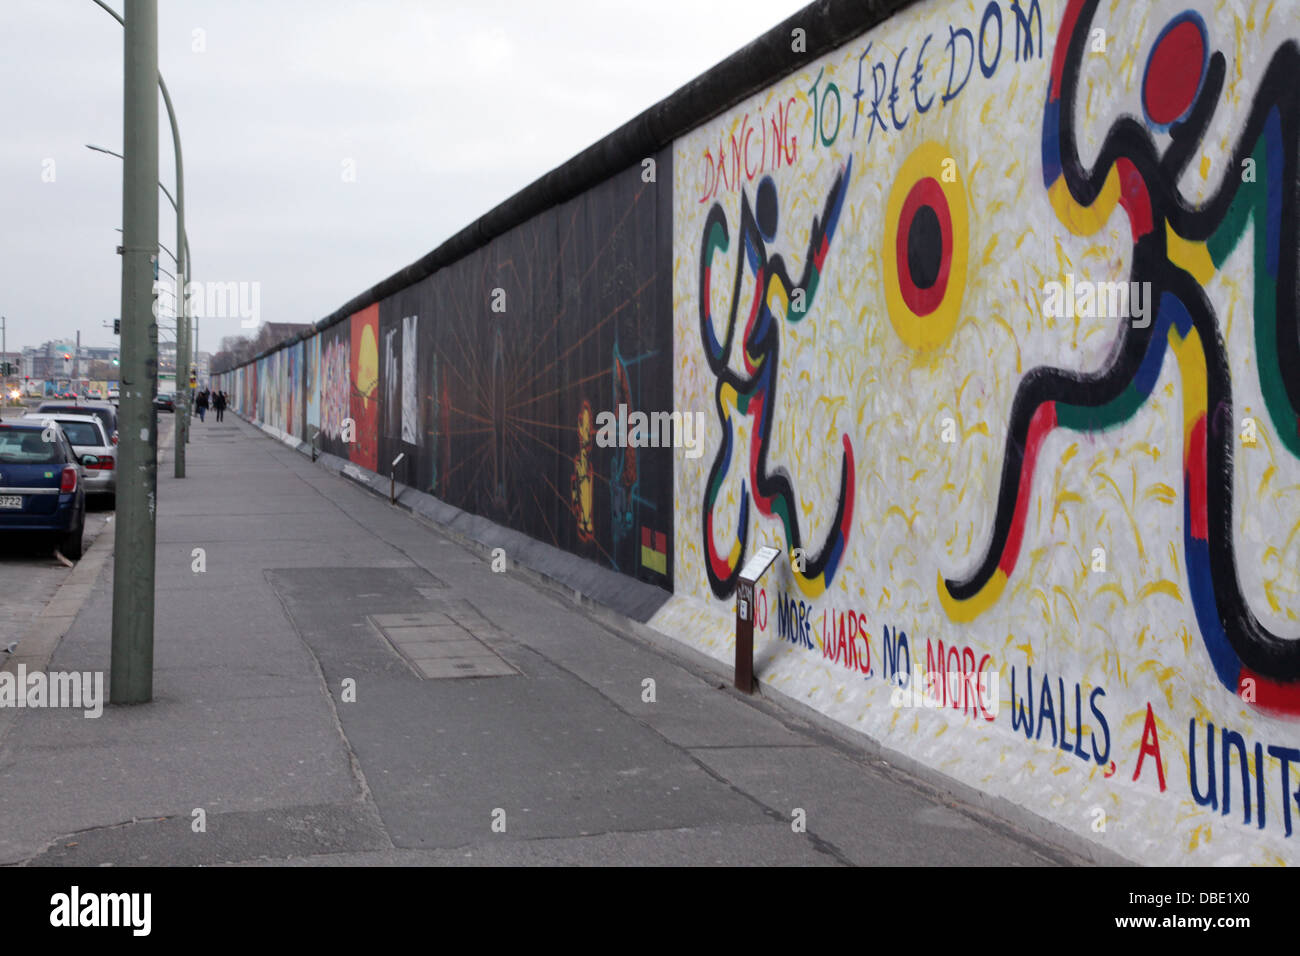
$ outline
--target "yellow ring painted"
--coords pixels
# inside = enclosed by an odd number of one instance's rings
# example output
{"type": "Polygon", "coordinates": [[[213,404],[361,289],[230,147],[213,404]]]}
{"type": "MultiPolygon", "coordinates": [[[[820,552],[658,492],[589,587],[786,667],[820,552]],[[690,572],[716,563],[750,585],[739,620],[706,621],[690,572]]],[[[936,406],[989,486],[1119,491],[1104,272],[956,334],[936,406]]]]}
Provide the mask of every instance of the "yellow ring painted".
{"type": "Polygon", "coordinates": [[[951,150],[937,142],[929,141],[918,146],[903,163],[890,191],[885,218],[885,234],[882,244],[885,278],[885,295],[890,321],[899,337],[912,349],[923,352],[938,348],[946,342],[956,328],[966,283],[969,228],[967,196],[951,150]],[[896,233],[903,204],[914,184],[927,177],[936,179],[948,202],[952,231],[952,255],[944,298],[938,307],[927,316],[917,316],[903,299],[896,253],[896,233]],[[945,163],[951,161],[954,174],[952,182],[945,182],[945,163]]]}

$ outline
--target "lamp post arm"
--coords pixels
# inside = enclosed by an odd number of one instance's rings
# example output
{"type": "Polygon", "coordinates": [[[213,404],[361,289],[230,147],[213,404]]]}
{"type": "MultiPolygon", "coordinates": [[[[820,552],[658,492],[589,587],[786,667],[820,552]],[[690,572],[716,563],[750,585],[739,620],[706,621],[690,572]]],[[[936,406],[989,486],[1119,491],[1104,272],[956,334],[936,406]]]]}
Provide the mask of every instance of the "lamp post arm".
{"type": "MultiPolygon", "coordinates": [[[[165,81],[159,71],[158,83],[166,108],[173,136],[176,180],[177,246],[182,258],[178,265],[178,274],[184,282],[188,282],[189,270],[188,244],[186,240],[184,208],[184,184],[181,140],[173,104],[165,81]]],[[[188,376],[178,376],[177,392],[183,408],[177,422],[177,433],[174,451],[175,478],[185,477],[185,447],[188,436],[188,376]]],[[[178,366],[183,365],[188,371],[190,346],[187,320],[185,316],[185,298],[182,289],[178,319],[178,366]]],[[[122,26],[126,26],[125,19],[103,0],[91,0],[109,14],[122,26]]]]}

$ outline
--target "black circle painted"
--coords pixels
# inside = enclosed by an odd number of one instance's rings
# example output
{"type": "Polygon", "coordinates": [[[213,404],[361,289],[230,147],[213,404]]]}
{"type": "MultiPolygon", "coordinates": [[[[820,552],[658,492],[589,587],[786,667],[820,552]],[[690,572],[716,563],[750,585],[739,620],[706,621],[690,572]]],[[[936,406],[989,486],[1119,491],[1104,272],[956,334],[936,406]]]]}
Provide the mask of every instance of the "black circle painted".
{"type": "Polygon", "coordinates": [[[922,205],[917,208],[909,228],[907,242],[907,267],[913,283],[918,289],[927,289],[933,286],[939,275],[943,252],[943,241],[939,218],[932,206],[922,205]]]}

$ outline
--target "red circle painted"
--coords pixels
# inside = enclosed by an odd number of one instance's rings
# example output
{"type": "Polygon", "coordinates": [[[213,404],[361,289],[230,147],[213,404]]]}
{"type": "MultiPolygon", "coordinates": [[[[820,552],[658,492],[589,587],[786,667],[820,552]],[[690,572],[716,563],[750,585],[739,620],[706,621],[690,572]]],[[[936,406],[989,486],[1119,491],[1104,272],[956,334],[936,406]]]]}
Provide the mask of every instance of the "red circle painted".
{"type": "Polygon", "coordinates": [[[1196,22],[1185,20],[1173,27],[1162,37],[1152,51],[1144,79],[1143,102],[1147,114],[1153,123],[1168,126],[1183,117],[1191,107],[1200,85],[1205,57],[1204,40],[1196,22]]]}
{"type": "Polygon", "coordinates": [[[916,316],[925,316],[936,310],[943,301],[950,270],[953,248],[951,218],[946,196],[938,182],[933,177],[927,177],[914,184],[903,203],[896,232],[896,247],[895,264],[901,296],[908,307],[916,316]],[[929,206],[934,212],[939,222],[942,245],[938,275],[932,285],[923,289],[918,287],[913,280],[908,267],[908,239],[913,219],[922,206],[929,206]]]}

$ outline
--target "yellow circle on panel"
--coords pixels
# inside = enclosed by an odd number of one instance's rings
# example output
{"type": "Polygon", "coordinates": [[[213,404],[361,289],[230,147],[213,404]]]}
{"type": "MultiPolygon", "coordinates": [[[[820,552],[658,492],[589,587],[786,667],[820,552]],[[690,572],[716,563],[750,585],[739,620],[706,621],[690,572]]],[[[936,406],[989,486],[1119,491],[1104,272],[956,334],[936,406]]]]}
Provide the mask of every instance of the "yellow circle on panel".
{"type": "Polygon", "coordinates": [[[886,210],[883,249],[885,295],[890,322],[902,341],[913,349],[924,353],[945,344],[957,325],[966,280],[969,219],[966,193],[952,151],[932,140],[917,147],[903,163],[889,194],[886,210]],[[918,269],[912,253],[933,259],[925,270],[918,269]]]}

